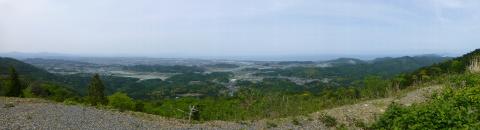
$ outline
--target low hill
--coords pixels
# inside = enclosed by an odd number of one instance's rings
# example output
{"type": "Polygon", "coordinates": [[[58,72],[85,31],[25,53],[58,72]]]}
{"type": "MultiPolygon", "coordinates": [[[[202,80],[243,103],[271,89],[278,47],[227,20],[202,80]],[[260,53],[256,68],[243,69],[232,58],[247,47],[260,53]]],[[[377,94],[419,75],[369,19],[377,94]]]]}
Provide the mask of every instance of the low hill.
{"type": "Polygon", "coordinates": [[[54,75],[42,69],[40,69],[34,66],[23,62],[12,58],[0,57],[0,75],[6,75],[9,73],[9,69],[10,67],[14,67],[19,74],[21,74],[21,75],[31,79],[46,80],[53,80],[59,78],[54,75]]]}
{"type": "Polygon", "coordinates": [[[415,83],[428,81],[437,77],[445,75],[454,74],[461,74],[467,72],[468,68],[471,63],[472,60],[480,57],[480,49],[477,49],[473,51],[462,56],[455,58],[442,62],[436,63],[432,65],[423,67],[416,70],[410,73],[405,74],[398,77],[401,81],[398,82],[404,87],[409,86],[415,84],[415,83]]]}
{"type": "Polygon", "coordinates": [[[256,74],[256,75],[267,76],[279,76],[295,77],[311,79],[327,79],[339,86],[350,86],[354,81],[361,80],[369,76],[378,76],[383,78],[381,79],[387,79],[392,78],[399,74],[404,73],[411,73],[422,67],[428,66],[447,61],[452,58],[448,57],[444,57],[427,55],[428,56],[409,56],[394,58],[386,57],[388,58],[380,58],[370,61],[364,61],[357,59],[345,58],[341,58],[334,60],[322,62],[322,66],[316,67],[294,67],[283,69],[277,69],[265,70],[256,74]]]}

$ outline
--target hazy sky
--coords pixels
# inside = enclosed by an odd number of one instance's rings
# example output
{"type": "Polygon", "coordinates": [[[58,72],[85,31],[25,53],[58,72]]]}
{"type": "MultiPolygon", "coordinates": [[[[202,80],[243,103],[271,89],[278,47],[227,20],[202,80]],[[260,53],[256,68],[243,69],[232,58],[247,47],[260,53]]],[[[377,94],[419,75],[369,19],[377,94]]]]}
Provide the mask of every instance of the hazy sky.
{"type": "Polygon", "coordinates": [[[78,54],[158,56],[167,55],[202,56],[270,55],[352,54],[404,54],[437,53],[462,53],[480,47],[480,0],[475,0],[0,0],[0,52],[46,52],[78,54]]]}

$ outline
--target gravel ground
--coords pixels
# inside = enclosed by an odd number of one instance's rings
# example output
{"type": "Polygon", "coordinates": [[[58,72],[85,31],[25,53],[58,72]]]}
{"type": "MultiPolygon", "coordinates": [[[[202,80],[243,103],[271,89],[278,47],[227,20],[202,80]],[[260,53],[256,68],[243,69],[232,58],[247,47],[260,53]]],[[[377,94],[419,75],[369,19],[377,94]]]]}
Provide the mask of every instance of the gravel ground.
{"type": "MultiPolygon", "coordinates": [[[[41,99],[32,99],[12,98],[0,97],[0,129],[49,129],[59,129],[66,130],[70,129],[93,130],[103,130],[110,129],[121,130],[144,129],[223,129],[220,127],[210,126],[207,124],[197,124],[183,123],[179,120],[162,118],[158,117],[154,120],[146,120],[130,114],[106,110],[101,110],[90,107],[80,106],[70,106],[43,100],[41,99]],[[5,107],[12,103],[14,107],[5,107]]],[[[231,128],[223,128],[224,129],[241,129],[241,125],[227,125],[231,128]]]]}
{"type": "Polygon", "coordinates": [[[29,98],[18,98],[0,97],[0,130],[15,130],[19,129],[23,130],[36,129],[42,129],[81,130],[103,130],[112,129],[119,130],[156,129],[191,129],[195,130],[206,129],[219,129],[232,130],[247,129],[251,130],[256,129],[326,129],[322,126],[306,125],[294,125],[287,120],[278,119],[282,122],[273,127],[267,125],[266,120],[239,123],[222,121],[212,121],[196,124],[188,123],[188,121],[176,119],[167,118],[159,116],[136,112],[120,112],[109,110],[96,109],[92,107],[72,105],[66,105],[41,99],[29,98]]]}

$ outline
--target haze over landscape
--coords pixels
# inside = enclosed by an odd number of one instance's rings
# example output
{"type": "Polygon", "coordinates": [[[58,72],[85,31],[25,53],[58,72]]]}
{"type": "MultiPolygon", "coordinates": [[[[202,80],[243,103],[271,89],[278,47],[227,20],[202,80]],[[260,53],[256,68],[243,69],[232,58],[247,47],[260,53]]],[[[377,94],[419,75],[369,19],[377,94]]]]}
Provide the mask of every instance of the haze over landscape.
{"type": "Polygon", "coordinates": [[[343,56],[360,55],[391,56],[427,54],[441,54],[458,55],[480,46],[476,41],[480,40],[476,34],[480,33],[479,1],[471,0],[436,0],[368,1],[344,0],[340,1],[322,0],[244,0],[240,1],[220,0],[207,0],[197,1],[181,0],[177,1],[155,0],[124,1],[110,0],[90,0],[74,1],[52,0],[0,0],[0,52],[44,52],[96,56],[137,56],[160,57],[218,57],[293,56],[297,57],[306,56],[336,55],[343,56]]]}
{"type": "Polygon", "coordinates": [[[61,129],[120,129],[124,129],[235,130],[296,129],[315,130],[375,130],[480,129],[480,1],[476,0],[0,0],[0,130],[61,129]]]}

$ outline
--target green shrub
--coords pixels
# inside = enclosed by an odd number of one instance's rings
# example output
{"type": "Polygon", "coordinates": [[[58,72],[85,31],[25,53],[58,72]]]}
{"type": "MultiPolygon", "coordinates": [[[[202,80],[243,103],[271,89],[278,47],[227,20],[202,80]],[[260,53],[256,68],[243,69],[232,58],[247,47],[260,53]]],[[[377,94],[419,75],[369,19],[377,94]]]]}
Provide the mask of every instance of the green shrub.
{"type": "Polygon", "coordinates": [[[31,87],[28,87],[22,91],[23,95],[23,97],[28,98],[32,98],[36,97],[32,92],[31,87]]]}
{"type": "Polygon", "coordinates": [[[134,111],[143,112],[144,110],[144,108],[145,104],[143,102],[139,101],[135,102],[135,104],[134,111]]]}
{"type": "Polygon", "coordinates": [[[108,105],[118,109],[122,111],[127,110],[133,110],[135,107],[135,103],[132,98],[128,97],[125,93],[117,92],[110,96],[108,96],[108,105]]]}
{"type": "Polygon", "coordinates": [[[480,86],[471,87],[467,83],[467,87],[459,88],[458,89],[452,88],[447,89],[442,93],[433,98],[433,100],[428,103],[406,107],[396,104],[392,104],[385,113],[385,114],[381,116],[379,120],[370,127],[373,129],[465,129],[480,128],[479,119],[480,121],[480,86]]]}
{"type": "Polygon", "coordinates": [[[70,98],[75,96],[73,92],[65,88],[65,86],[63,86],[52,84],[42,84],[41,87],[45,90],[48,95],[47,99],[53,100],[59,102],[63,102],[65,99],[70,98]]]}

